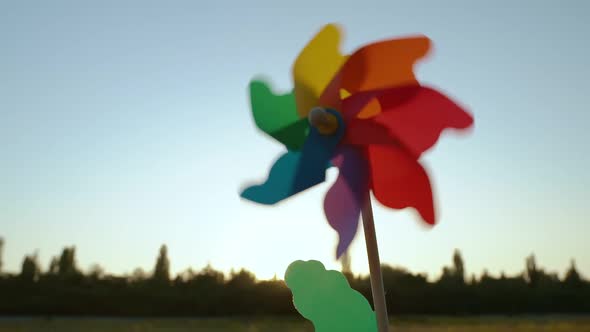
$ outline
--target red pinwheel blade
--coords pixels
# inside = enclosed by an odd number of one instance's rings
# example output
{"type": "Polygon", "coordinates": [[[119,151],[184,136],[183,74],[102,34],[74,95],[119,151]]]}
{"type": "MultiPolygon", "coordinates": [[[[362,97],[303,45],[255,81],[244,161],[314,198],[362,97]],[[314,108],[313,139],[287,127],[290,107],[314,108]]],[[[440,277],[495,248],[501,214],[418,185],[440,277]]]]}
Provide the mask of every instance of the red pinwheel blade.
{"type": "Polygon", "coordinates": [[[432,191],[428,175],[425,170],[412,155],[402,148],[398,146],[388,145],[375,145],[368,146],[368,152],[371,176],[371,184],[373,192],[377,200],[382,204],[388,207],[396,209],[402,209],[408,207],[413,207],[418,211],[424,221],[429,224],[435,224],[435,216],[432,191]]]}
{"type": "MultiPolygon", "coordinates": [[[[447,128],[464,129],[471,127],[473,123],[473,117],[456,103],[441,93],[431,88],[420,86],[406,86],[406,87],[391,89],[375,93],[374,96],[378,101],[382,110],[381,114],[369,119],[355,119],[350,121],[344,142],[349,144],[358,145],[399,143],[416,157],[435,145],[442,132],[447,128]]],[[[352,109],[345,110],[345,114],[359,112],[359,108],[366,104],[367,96],[359,95],[359,101],[351,100],[348,104],[352,109]]]]}

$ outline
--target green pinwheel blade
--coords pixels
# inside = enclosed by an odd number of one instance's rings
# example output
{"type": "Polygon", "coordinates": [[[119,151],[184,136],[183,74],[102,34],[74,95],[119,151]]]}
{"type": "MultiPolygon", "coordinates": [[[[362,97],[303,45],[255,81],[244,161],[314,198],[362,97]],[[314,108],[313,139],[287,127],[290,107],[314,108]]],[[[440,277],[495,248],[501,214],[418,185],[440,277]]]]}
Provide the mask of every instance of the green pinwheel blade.
{"type": "Polygon", "coordinates": [[[306,118],[300,118],[297,112],[295,98],[293,92],[281,95],[274,94],[271,90],[268,83],[260,80],[252,80],[249,86],[252,112],[256,124],[258,128],[278,141],[286,146],[288,150],[300,150],[308,133],[309,125],[306,118]]]}

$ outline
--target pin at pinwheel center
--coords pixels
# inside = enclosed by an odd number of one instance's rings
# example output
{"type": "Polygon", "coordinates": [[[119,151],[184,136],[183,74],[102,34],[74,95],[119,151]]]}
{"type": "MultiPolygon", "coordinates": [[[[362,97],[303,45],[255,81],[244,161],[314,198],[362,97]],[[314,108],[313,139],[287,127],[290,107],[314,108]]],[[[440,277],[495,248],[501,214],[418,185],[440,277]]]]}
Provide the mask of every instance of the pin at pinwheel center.
{"type": "Polygon", "coordinates": [[[337,116],[332,113],[321,107],[315,107],[311,109],[308,115],[308,119],[310,124],[316,128],[320,134],[325,135],[333,135],[338,131],[339,122],[337,116]]]}

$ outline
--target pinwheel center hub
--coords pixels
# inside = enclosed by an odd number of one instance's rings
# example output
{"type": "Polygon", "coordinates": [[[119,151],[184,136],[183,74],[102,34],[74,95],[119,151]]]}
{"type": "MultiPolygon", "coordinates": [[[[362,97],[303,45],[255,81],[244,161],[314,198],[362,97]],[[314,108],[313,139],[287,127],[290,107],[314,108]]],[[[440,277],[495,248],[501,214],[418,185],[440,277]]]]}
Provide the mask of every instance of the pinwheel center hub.
{"type": "Polygon", "coordinates": [[[310,110],[308,116],[308,120],[312,126],[316,128],[320,134],[325,135],[332,135],[336,133],[339,126],[339,122],[337,116],[331,113],[324,108],[320,107],[315,107],[310,110]]]}

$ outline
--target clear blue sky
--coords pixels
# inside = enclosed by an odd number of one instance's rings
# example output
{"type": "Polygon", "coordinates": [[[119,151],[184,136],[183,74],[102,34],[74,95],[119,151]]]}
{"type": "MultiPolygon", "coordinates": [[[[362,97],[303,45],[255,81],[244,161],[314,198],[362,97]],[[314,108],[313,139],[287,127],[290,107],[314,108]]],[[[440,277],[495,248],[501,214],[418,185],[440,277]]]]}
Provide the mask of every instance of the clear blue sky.
{"type": "MultiPolygon", "coordinates": [[[[0,234],[6,238],[5,269],[19,271],[23,256],[38,249],[44,270],[65,245],[76,245],[80,268],[97,263],[113,273],[128,273],[138,266],[150,271],[161,243],[168,244],[173,271],[204,267],[209,261],[217,269],[247,267],[263,277],[282,276],[288,264],[297,259],[317,259],[334,269],[340,265],[332,259],[337,236],[324,219],[321,206],[327,183],[271,209],[242,201],[237,194],[244,184],[263,177],[282,147],[259,133],[251,118],[246,88],[251,77],[261,74],[271,77],[280,90],[291,89],[290,64],[309,38],[326,23],[338,22],[346,29],[345,52],[373,40],[423,32],[434,41],[434,55],[418,68],[419,79],[439,87],[469,107],[477,120],[474,132],[465,138],[447,134],[424,160],[430,169],[441,220],[435,228],[426,231],[413,211],[395,211],[376,206],[375,216],[382,261],[437,276],[443,264],[449,264],[454,247],[462,250],[469,273],[479,273],[486,267],[493,273],[522,271],[526,254],[535,253],[541,266],[562,272],[574,257],[580,270],[590,278],[589,221],[590,203],[589,113],[590,75],[588,38],[590,10],[589,1],[391,1],[346,3],[342,1],[55,1],[0,1],[0,234]]],[[[362,231],[352,245],[352,265],[355,273],[368,271],[362,231]]],[[[336,170],[329,170],[329,183],[335,180],[336,170]]]]}

